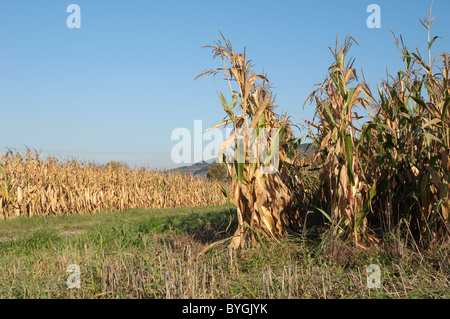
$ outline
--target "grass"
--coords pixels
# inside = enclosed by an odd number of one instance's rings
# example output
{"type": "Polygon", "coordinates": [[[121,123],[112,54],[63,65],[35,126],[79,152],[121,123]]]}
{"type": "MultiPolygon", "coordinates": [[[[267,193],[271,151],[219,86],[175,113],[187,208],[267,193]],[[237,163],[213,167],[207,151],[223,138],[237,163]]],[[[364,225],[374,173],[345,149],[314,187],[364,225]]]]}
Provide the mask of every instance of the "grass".
{"type": "Polygon", "coordinates": [[[192,208],[188,207],[173,209],[151,209],[147,210],[141,209],[134,209],[123,212],[100,212],[95,214],[50,216],[44,218],[40,216],[27,217],[8,220],[2,220],[0,226],[0,241],[16,238],[21,234],[28,233],[44,228],[49,231],[53,231],[61,234],[74,232],[75,233],[86,231],[97,225],[102,225],[114,223],[122,223],[125,225],[130,225],[137,221],[142,222],[146,220],[158,220],[161,224],[165,219],[169,219],[175,222],[177,218],[190,215],[190,218],[196,218],[197,214],[208,213],[213,213],[224,210],[222,206],[205,206],[192,208]]]}
{"type": "Polygon", "coordinates": [[[237,228],[236,211],[226,206],[213,207],[164,209],[158,210],[132,210],[124,212],[109,212],[87,215],[21,218],[0,222],[0,298],[229,298],[450,298],[450,284],[449,247],[444,246],[435,250],[418,250],[407,241],[393,234],[383,242],[383,246],[366,250],[354,249],[351,243],[335,239],[325,233],[318,240],[306,235],[291,235],[276,243],[266,242],[258,249],[248,249],[237,252],[227,249],[226,244],[214,246],[204,257],[198,257],[198,253],[208,244],[231,236],[237,228]],[[368,289],[366,267],[370,264],[380,265],[382,287],[378,289],[368,289]],[[70,274],[66,270],[70,264],[79,264],[81,273],[81,284],[79,289],[69,289],[65,283],[70,274]]]}

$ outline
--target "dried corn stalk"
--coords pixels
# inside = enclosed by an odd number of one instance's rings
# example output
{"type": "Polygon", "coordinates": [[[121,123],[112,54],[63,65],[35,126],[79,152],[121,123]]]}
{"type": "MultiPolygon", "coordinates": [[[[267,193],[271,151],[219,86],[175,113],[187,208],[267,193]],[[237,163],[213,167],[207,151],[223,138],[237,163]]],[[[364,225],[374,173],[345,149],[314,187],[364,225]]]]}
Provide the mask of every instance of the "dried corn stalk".
{"type": "Polygon", "coordinates": [[[222,144],[219,153],[219,157],[224,159],[233,182],[231,191],[224,190],[237,208],[238,228],[231,242],[230,247],[241,248],[247,244],[254,244],[262,237],[267,237],[277,241],[287,230],[300,225],[298,209],[293,203],[295,196],[288,186],[289,172],[287,165],[291,161],[287,156],[284,148],[292,146],[285,141],[293,138],[290,125],[287,117],[281,117],[272,112],[275,107],[267,78],[263,75],[258,75],[251,71],[252,66],[247,59],[246,54],[236,54],[230,42],[222,35],[225,45],[218,41],[215,46],[206,46],[212,49],[214,58],[221,57],[223,64],[223,68],[208,70],[202,73],[198,77],[223,73],[228,82],[232,98],[230,105],[220,92],[221,104],[229,117],[212,128],[233,124],[233,129],[230,135],[222,144]],[[234,155],[229,152],[227,157],[224,152],[232,148],[234,155]]]}
{"type": "Polygon", "coordinates": [[[337,43],[333,54],[335,62],[328,70],[329,74],[324,82],[312,93],[308,99],[316,104],[316,115],[319,119],[319,123],[306,122],[316,128],[319,132],[316,138],[318,147],[313,158],[313,162],[321,158],[320,198],[329,217],[336,222],[343,221],[345,228],[340,228],[346,232],[354,232],[356,245],[358,242],[359,233],[364,230],[365,218],[368,213],[368,197],[373,196],[374,188],[366,183],[362,170],[359,166],[360,160],[360,153],[357,148],[360,139],[357,135],[361,130],[352,123],[360,118],[355,111],[356,106],[366,107],[370,105],[369,101],[373,99],[369,88],[365,82],[358,82],[356,71],[353,67],[354,60],[346,61],[346,56],[354,40],[349,37],[342,48],[338,49],[337,43]],[[357,81],[356,86],[350,87],[353,81],[357,81]],[[371,190],[369,195],[367,190],[371,190]]]}

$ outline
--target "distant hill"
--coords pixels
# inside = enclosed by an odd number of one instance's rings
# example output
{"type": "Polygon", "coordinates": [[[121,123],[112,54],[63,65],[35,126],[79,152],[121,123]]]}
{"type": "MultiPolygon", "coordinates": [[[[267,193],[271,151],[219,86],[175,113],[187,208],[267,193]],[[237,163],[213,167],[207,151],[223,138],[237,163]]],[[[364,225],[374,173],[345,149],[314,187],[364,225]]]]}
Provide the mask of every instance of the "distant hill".
{"type": "MultiPolygon", "coordinates": [[[[208,171],[211,165],[212,165],[216,162],[209,163],[205,161],[203,161],[189,166],[185,166],[173,169],[170,169],[169,172],[179,173],[186,174],[192,174],[193,176],[200,177],[204,177],[206,178],[208,171]]],[[[311,156],[314,152],[316,148],[312,147],[308,154],[307,153],[312,143],[304,143],[300,145],[301,152],[306,156],[311,156]]]]}
{"type": "Polygon", "coordinates": [[[316,149],[316,147],[311,145],[313,144],[311,143],[304,143],[300,145],[300,149],[303,154],[304,155],[308,157],[312,156],[316,149]]]}
{"type": "Polygon", "coordinates": [[[186,174],[192,174],[193,176],[200,177],[206,177],[206,176],[208,172],[209,168],[213,163],[209,163],[205,161],[203,161],[189,166],[185,166],[169,170],[170,172],[186,174]]]}

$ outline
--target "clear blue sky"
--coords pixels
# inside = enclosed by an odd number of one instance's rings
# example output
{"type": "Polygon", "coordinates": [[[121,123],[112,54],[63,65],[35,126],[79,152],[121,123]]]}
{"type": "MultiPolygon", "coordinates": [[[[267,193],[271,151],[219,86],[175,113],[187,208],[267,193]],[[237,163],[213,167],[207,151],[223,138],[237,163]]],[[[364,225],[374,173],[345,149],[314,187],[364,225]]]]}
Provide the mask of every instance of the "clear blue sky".
{"type": "MultiPolygon", "coordinates": [[[[356,69],[363,68],[367,80],[372,87],[385,75],[387,66],[391,72],[399,69],[398,53],[390,29],[401,35],[410,49],[418,47],[425,53],[427,33],[418,20],[428,15],[430,1],[349,1],[266,1],[262,0],[230,1],[158,1],[42,0],[38,1],[1,0],[0,9],[0,152],[4,152],[6,146],[23,152],[25,146],[42,150],[44,155],[55,154],[103,163],[112,160],[124,161],[131,165],[173,168],[170,152],[176,141],[171,140],[171,132],[179,126],[193,130],[194,120],[203,120],[204,129],[221,121],[225,115],[218,100],[213,78],[192,80],[205,69],[220,66],[220,61],[212,59],[210,50],[200,48],[220,38],[219,29],[231,40],[237,52],[246,46],[248,55],[255,65],[255,71],[265,71],[273,85],[279,110],[288,113],[294,123],[301,123],[300,118],[311,119],[314,113],[311,108],[302,109],[303,102],[317,83],[321,82],[333,59],[327,47],[334,46],[337,33],[343,41],[346,35],[352,35],[360,44],[353,46],[350,55],[356,58],[356,69]],[[381,29],[370,29],[366,26],[367,6],[373,2],[381,7],[381,29]],[[70,29],[66,27],[67,7],[72,2],[81,7],[81,29],[70,29]]],[[[436,18],[432,31],[446,40],[435,43],[434,52],[449,51],[450,31],[450,0],[434,0],[433,14],[436,18]]]]}

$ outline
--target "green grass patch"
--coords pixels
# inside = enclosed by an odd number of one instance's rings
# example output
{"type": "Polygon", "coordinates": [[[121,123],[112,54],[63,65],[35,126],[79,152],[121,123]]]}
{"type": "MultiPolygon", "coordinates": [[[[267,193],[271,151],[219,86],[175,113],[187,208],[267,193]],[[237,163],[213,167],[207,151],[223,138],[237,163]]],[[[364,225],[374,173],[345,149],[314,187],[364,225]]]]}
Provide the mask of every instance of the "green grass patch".
{"type": "Polygon", "coordinates": [[[348,243],[332,240],[325,236],[313,239],[298,235],[289,236],[279,243],[267,242],[258,248],[250,248],[237,252],[227,251],[226,244],[218,245],[201,258],[196,256],[207,244],[230,237],[236,229],[236,211],[227,206],[213,207],[155,210],[134,210],[123,212],[107,212],[90,215],[22,218],[0,222],[0,283],[0,298],[286,298],[450,298],[449,282],[448,247],[442,247],[437,250],[417,251],[400,239],[391,238],[385,242],[387,246],[367,251],[357,250],[348,243]],[[380,266],[382,287],[378,289],[368,289],[366,267],[372,263],[380,266]],[[81,288],[69,289],[66,283],[68,276],[67,267],[72,264],[79,265],[81,273],[81,288]]]}

